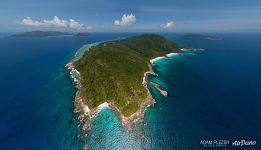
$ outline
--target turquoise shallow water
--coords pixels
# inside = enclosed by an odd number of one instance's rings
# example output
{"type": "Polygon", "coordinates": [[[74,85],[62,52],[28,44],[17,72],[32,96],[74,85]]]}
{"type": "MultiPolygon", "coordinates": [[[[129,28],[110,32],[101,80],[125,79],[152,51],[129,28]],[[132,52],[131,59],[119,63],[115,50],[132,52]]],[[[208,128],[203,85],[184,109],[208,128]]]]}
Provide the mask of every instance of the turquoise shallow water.
{"type": "Polygon", "coordinates": [[[21,149],[74,149],[82,149],[85,140],[78,136],[79,132],[78,123],[73,112],[73,102],[76,90],[75,86],[69,75],[69,71],[65,66],[74,56],[75,52],[85,44],[131,36],[128,34],[98,34],[92,34],[85,38],[80,38],[69,36],[38,38],[13,38],[9,36],[11,34],[3,34],[0,38],[0,101],[0,150],[21,149]]]}
{"type": "MultiPolygon", "coordinates": [[[[243,139],[260,141],[259,128],[261,124],[260,107],[261,105],[260,100],[261,96],[259,92],[261,85],[260,74],[261,63],[260,59],[261,54],[258,42],[261,38],[261,34],[218,34],[223,40],[217,41],[195,40],[187,40],[181,39],[172,35],[165,35],[180,43],[197,46],[206,50],[204,51],[199,51],[192,54],[179,55],[168,59],[159,60],[154,67],[155,72],[160,76],[152,76],[150,79],[166,88],[169,93],[168,97],[164,98],[157,93],[153,91],[157,104],[146,113],[145,121],[148,125],[145,129],[146,137],[154,142],[151,145],[150,149],[202,149],[204,145],[200,145],[200,140],[218,140],[222,139],[229,140],[230,144],[226,149],[238,149],[238,147],[231,147],[232,142],[243,139]]],[[[244,147],[244,149],[259,149],[259,145],[249,147],[244,147]]]]}
{"type": "Polygon", "coordinates": [[[141,140],[143,135],[142,132],[127,131],[122,127],[121,123],[117,114],[111,110],[107,108],[101,111],[92,121],[93,127],[87,142],[93,149],[103,149],[101,148],[110,149],[140,149],[142,145],[141,144],[141,140]]]}
{"type": "MultiPolygon", "coordinates": [[[[182,44],[194,45],[206,50],[202,51],[178,55],[157,61],[153,67],[153,69],[159,76],[150,76],[149,80],[160,85],[163,89],[168,91],[168,97],[163,97],[154,87],[149,87],[156,102],[154,106],[146,109],[144,121],[136,124],[131,131],[126,131],[120,126],[118,116],[109,110],[105,110],[98,115],[93,122],[93,130],[87,141],[91,148],[98,149],[102,148],[107,149],[164,149],[203,149],[203,145],[199,144],[201,140],[229,140],[230,142],[226,148],[229,149],[238,149],[238,147],[231,147],[232,143],[236,140],[253,140],[258,141],[261,139],[259,134],[261,123],[260,101],[261,97],[260,93],[258,92],[261,87],[260,73],[261,63],[259,58],[261,57],[260,48],[258,42],[261,38],[260,34],[218,34],[224,39],[219,41],[197,40],[184,40],[175,35],[166,34],[167,37],[182,44]],[[242,40],[247,42],[242,43],[242,40]]],[[[244,149],[259,149],[259,145],[244,147],[244,149]]]]}
{"type": "MultiPolygon", "coordinates": [[[[100,34],[91,34],[86,38],[65,37],[32,39],[28,38],[12,38],[1,35],[0,42],[0,67],[1,71],[0,78],[0,149],[82,149],[83,145],[87,144],[93,149],[179,149],[203,149],[199,142],[203,139],[255,140],[260,142],[261,111],[260,113],[261,65],[260,34],[217,34],[224,39],[219,41],[197,40],[185,40],[180,38],[175,34],[164,34],[170,39],[179,43],[197,46],[206,50],[189,54],[176,55],[170,58],[157,61],[153,68],[159,76],[150,76],[150,80],[160,85],[164,90],[168,91],[168,97],[162,97],[155,88],[149,87],[156,102],[154,106],[147,109],[144,120],[136,123],[132,129],[127,131],[122,127],[116,113],[108,109],[102,110],[92,121],[93,127],[87,137],[79,137],[78,123],[73,112],[73,101],[76,90],[74,83],[69,76],[69,72],[64,66],[74,57],[75,52],[83,45],[108,40],[130,36],[134,34],[100,34]]],[[[244,147],[244,149],[261,149],[257,146],[253,147],[244,147]]]]}
{"type": "MultiPolygon", "coordinates": [[[[132,128],[127,130],[123,128],[120,122],[119,118],[117,114],[111,110],[107,108],[102,110],[92,121],[93,127],[87,139],[87,143],[91,148],[96,149],[135,149],[171,149],[176,147],[180,144],[185,142],[178,143],[174,142],[180,137],[171,135],[174,129],[170,126],[166,127],[167,123],[172,121],[164,117],[164,113],[171,113],[171,111],[164,108],[164,102],[160,101],[165,99],[159,92],[156,88],[149,86],[149,88],[156,102],[154,106],[147,108],[144,119],[134,123],[132,128]]],[[[180,59],[182,60],[186,59],[182,55],[193,55],[191,54],[181,54],[162,59],[157,61],[153,67],[156,73],[160,73],[161,76],[165,74],[169,68],[165,67],[168,64],[167,61],[180,59]]],[[[168,90],[168,84],[164,80],[163,76],[160,77],[151,75],[149,79],[153,82],[161,86],[161,89],[168,90]]]]}

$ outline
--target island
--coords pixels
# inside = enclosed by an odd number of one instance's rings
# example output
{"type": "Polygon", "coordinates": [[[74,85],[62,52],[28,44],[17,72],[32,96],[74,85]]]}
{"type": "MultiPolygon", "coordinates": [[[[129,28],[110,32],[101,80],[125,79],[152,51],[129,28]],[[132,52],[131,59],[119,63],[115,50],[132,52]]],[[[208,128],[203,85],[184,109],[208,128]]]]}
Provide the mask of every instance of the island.
{"type": "MultiPolygon", "coordinates": [[[[156,34],[143,34],[145,35],[136,36],[126,39],[104,42],[92,47],[84,53],[82,57],[68,64],[68,68],[72,70],[70,73],[74,75],[74,79],[77,84],[78,90],[75,100],[75,112],[82,112],[86,115],[93,115],[95,114],[104,107],[109,107],[118,113],[122,122],[125,127],[129,127],[133,121],[143,117],[144,112],[147,107],[153,104],[153,99],[147,87],[148,83],[158,89],[163,96],[167,96],[167,92],[162,89],[154,83],[148,82],[147,78],[149,74],[153,74],[153,70],[151,68],[152,63],[151,59],[161,56],[166,57],[170,56],[172,54],[181,53],[181,46],[172,42],[164,37],[156,34]]],[[[83,120],[83,116],[80,114],[80,120],[83,120]]]]}
{"type": "Polygon", "coordinates": [[[43,37],[58,36],[67,36],[65,35],[80,37],[84,37],[88,35],[88,33],[84,32],[74,32],[76,33],[71,32],[67,32],[53,31],[31,31],[27,32],[19,33],[11,35],[13,37],[43,37]]]}
{"type": "Polygon", "coordinates": [[[197,34],[184,34],[186,35],[182,35],[181,37],[186,39],[190,39],[205,40],[221,40],[221,38],[211,35],[197,34]]]}

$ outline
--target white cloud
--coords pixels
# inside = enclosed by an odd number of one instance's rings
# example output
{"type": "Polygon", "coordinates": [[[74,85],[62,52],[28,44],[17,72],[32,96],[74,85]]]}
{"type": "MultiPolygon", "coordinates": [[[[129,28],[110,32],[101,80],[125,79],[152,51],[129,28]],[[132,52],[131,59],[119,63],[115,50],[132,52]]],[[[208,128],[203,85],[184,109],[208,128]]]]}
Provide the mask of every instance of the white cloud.
{"type": "Polygon", "coordinates": [[[86,29],[92,29],[92,27],[90,26],[85,26],[85,25],[78,22],[72,19],[70,19],[68,23],[68,25],[69,27],[77,30],[86,29]]]}
{"type": "Polygon", "coordinates": [[[67,21],[65,20],[63,20],[56,16],[53,16],[55,17],[51,20],[43,20],[43,24],[44,23],[48,26],[52,26],[63,27],[67,27],[67,21]]]}
{"type": "Polygon", "coordinates": [[[91,26],[87,26],[78,22],[73,19],[65,20],[58,18],[60,17],[54,16],[54,18],[50,20],[47,20],[39,21],[31,19],[31,17],[27,17],[21,20],[20,24],[28,26],[45,27],[60,27],[69,28],[77,30],[88,30],[93,28],[91,26]]]}
{"type": "Polygon", "coordinates": [[[28,16],[29,17],[27,17],[23,19],[22,20],[20,23],[20,24],[30,26],[40,26],[44,25],[44,23],[30,19],[32,18],[28,16]]]}
{"type": "Polygon", "coordinates": [[[160,25],[165,29],[174,28],[175,26],[174,22],[172,21],[169,22],[165,24],[160,25]]]}
{"type": "Polygon", "coordinates": [[[130,14],[124,14],[121,19],[122,20],[116,20],[114,21],[114,25],[121,26],[126,26],[134,24],[137,20],[135,16],[136,15],[130,14]]]}

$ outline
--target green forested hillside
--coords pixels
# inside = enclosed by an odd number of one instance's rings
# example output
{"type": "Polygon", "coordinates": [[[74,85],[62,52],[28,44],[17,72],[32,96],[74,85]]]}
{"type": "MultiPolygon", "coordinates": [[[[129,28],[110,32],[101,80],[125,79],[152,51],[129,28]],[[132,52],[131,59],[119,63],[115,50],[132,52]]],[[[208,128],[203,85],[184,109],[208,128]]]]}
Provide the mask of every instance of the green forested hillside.
{"type": "Polygon", "coordinates": [[[171,52],[180,52],[180,47],[161,36],[154,34],[143,35],[134,37],[127,39],[110,42],[102,43],[92,48],[83,55],[83,57],[74,63],[75,68],[81,73],[81,84],[80,95],[91,109],[104,102],[111,102],[121,111],[123,115],[127,117],[138,110],[139,106],[145,99],[147,95],[147,92],[145,88],[142,84],[144,73],[149,70],[148,63],[149,65],[149,60],[155,57],[164,55],[171,52]]]}

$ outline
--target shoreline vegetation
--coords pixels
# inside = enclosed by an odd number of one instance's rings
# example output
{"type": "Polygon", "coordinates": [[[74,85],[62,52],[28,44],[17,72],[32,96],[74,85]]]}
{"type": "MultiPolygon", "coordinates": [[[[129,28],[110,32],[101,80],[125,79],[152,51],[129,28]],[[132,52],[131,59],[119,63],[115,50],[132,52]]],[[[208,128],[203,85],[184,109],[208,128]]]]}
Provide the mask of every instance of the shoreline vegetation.
{"type": "Polygon", "coordinates": [[[78,118],[81,123],[83,123],[82,130],[87,131],[91,129],[90,119],[100,112],[104,108],[109,108],[117,112],[120,118],[122,125],[126,128],[130,128],[133,123],[144,117],[144,112],[146,108],[154,104],[154,101],[150,92],[147,86],[150,85],[156,88],[162,96],[167,96],[167,91],[162,90],[158,84],[148,81],[148,76],[152,74],[156,75],[151,68],[154,62],[162,58],[166,58],[183,52],[180,46],[172,42],[161,36],[154,34],[144,34],[146,35],[137,36],[126,39],[96,43],[86,49],[85,50],[81,58],[74,59],[66,65],[70,71],[71,76],[76,84],[78,89],[75,98],[74,105],[75,107],[74,112],[79,114],[78,118]],[[117,78],[112,76],[117,74],[117,78]],[[101,74],[105,74],[102,76],[98,76],[101,74]]]}

